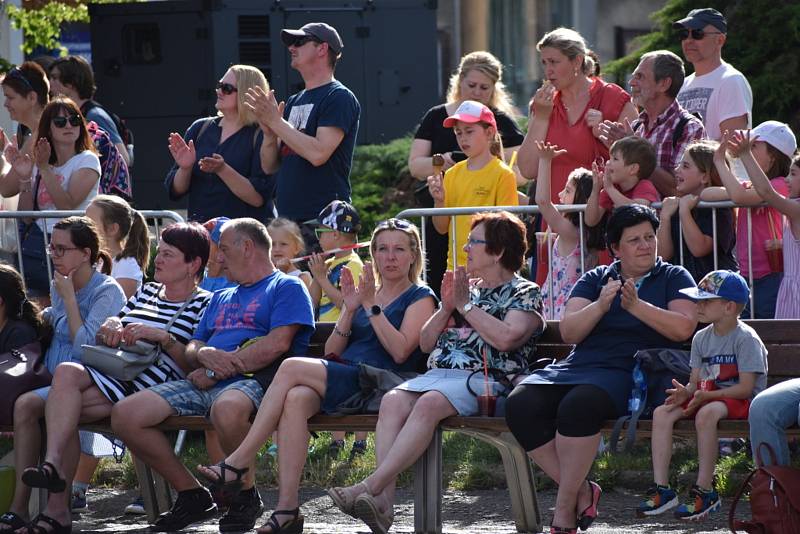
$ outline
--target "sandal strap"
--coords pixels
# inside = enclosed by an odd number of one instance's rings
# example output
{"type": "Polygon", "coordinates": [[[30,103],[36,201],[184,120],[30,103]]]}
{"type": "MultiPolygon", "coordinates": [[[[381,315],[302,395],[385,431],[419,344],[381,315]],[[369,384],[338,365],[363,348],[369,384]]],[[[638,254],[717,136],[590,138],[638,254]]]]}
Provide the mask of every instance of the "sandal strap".
{"type": "Polygon", "coordinates": [[[241,482],[244,475],[249,471],[249,467],[237,468],[227,463],[224,460],[215,465],[220,468],[220,472],[217,477],[217,483],[222,484],[241,482]],[[237,477],[233,480],[227,480],[224,472],[229,471],[237,477]]]}
{"type": "Polygon", "coordinates": [[[53,518],[43,513],[39,513],[32,521],[28,530],[34,534],[48,534],[62,531],[68,526],[62,524],[53,518]],[[52,530],[47,530],[44,526],[37,524],[41,522],[46,524],[52,528],[52,530]]]}
{"type": "Polygon", "coordinates": [[[273,511],[268,520],[265,526],[269,526],[273,533],[278,533],[282,532],[284,527],[287,523],[281,524],[279,523],[276,516],[279,515],[285,515],[292,516],[291,522],[295,520],[299,517],[299,507],[292,510],[277,510],[273,511]]]}

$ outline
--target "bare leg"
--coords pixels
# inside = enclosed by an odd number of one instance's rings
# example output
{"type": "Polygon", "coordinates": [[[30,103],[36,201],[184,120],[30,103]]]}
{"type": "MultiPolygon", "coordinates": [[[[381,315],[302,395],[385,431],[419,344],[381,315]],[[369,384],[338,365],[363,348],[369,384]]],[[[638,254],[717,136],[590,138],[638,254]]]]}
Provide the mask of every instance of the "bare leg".
{"type": "Polygon", "coordinates": [[[306,386],[298,386],[289,391],[286,398],[283,412],[278,429],[278,471],[279,493],[276,509],[295,509],[298,505],[298,492],[303,469],[306,461],[309,436],[307,420],[319,411],[321,404],[321,398],[314,390],[306,386]]]}
{"type": "MultiPolygon", "coordinates": [[[[73,481],[77,483],[83,483],[88,485],[90,483],[94,473],[99,463],[99,459],[89,455],[81,453],[73,481]]],[[[110,406],[109,408],[109,414],[110,412],[110,406]]]]}
{"type": "Polygon", "coordinates": [[[585,481],[595,457],[601,434],[583,437],[568,437],[557,433],[555,441],[559,459],[560,480],[556,502],[553,524],[562,527],[574,527],[576,523],[576,514],[579,491],[589,489],[585,481]]]}
{"type": "MultiPolygon", "coordinates": [[[[254,409],[253,403],[249,397],[240,391],[232,390],[224,393],[217,398],[211,407],[211,420],[216,432],[222,450],[226,453],[232,453],[241,444],[251,427],[249,419],[254,409]]],[[[244,484],[243,489],[251,489],[255,482],[255,453],[246,466],[248,470],[243,477],[244,484]]]]}
{"type": "Polygon", "coordinates": [[[698,472],[697,485],[704,489],[711,489],[713,484],[713,474],[715,465],[718,458],[718,434],[717,429],[719,421],[728,415],[727,407],[723,402],[715,401],[702,406],[698,411],[695,418],[695,424],[697,432],[699,465],[698,472]]]}
{"type": "Polygon", "coordinates": [[[176,412],[159,394],[144,390],[122,400],[115,405],[111,415],[112,429],[127,445],[131,452],[158,472],[179,492],[200,487],[199,483],[174,454],[171,443],[162,432],[154,427],[176,412]]]}
{"type": "MultiPolygon", "coordinates": [[[[236,450],[231,453],[225,461],[232,466],[239,468],[250,465],[259,449],[269,438],[276,429],[282,416],[288,392],[296,386],[306,386],[315,391],[320,398],[324,398],[327,375],[327,370],[325,366],[318,358],[291,358],[282,363],[273,381],[269,387],[260,405],[251,429],[236,450]]],[[[217,471],[206,470],[209,474],[217,471]]]]}
{"type": "Polygon", "coordinates": [[[205,439],[206,447],[209,457],[210,463],[215,464],[221,462],[225,457],[225,453],[220,442],[218,434],[215,430],[205,430],[205,439]]]}
{"type": "Polygon", "coordinates": [[[39,453],[42,441],[42,437],[39,422],[40,418],[44,416],[45,400],[34,392],[27,392],[16,399],[14,406],[14,462],[16,474],[15,494],[9,510],[26,519],[29,517],[28,510],[28,503],[31,493],[30,488],[21,481],[22,472],[27,467],[35,465],[39,457],[39,453]]]}
{"type": "MultiPolygon", "coordinates": [[[[418,459],[429,445],[435,430],[441,420],[458,413],[442,393],[430,390],[419,397],[405,422],[393,443],[375,471],[364,481],[375,496],[381,495],[387,486],[394,486],[397,475],[410,466],[418,459]]],[[[379,500],[385,512],[387,506],[391,506],[392,502],[386,502],[382,496],[379,500]]],[[[389,490],[389,494],[393,494],[393,490],[389,490]]]]}
{"type": "Polygon", "coordinates": [[[656,408],[653,414],[651,445],[654,480],[656,484],[665,486],[669,484],[669,466],[671,461],[673,440],[673,429],[675,422],[685,417],[682,409],[678,406],[663,405],[656,408]]]}
{"type": "MultiPolygon", "coordinates": [[[[375,443],[376,447],[376,467],[381,466],[411,413],[415,403],[420,398],[421,394],[397,390],[392,390],[383,397],[380,407],[379,418],[376,427],[375,443]]],[[[380,497],[387,503],[395,503],[396,475],[385,487],[380,497]]]]}

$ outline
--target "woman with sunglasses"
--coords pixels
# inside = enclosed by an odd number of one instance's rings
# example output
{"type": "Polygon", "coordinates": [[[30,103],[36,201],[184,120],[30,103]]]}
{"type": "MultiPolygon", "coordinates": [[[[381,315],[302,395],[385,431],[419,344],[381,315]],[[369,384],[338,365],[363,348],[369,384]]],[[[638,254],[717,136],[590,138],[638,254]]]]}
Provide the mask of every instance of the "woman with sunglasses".
{"type": "MultiPolygon", "coordinates": [[[[97,194],[100,171],[100,163],[96,150],[81,113],[75,103],[69,99],[60,97],[51,101],[44,109],[37,127],[38,140],[34,143],[31,156],[19,152],[11,162],[13,171],[19,177],[20,191],[19,209],[39,211],[60,210],[84,210],[97,194]]],[[[29,295],[42,296],[48,294],[49,284],[46,260],[39,251],[30,246],[23,249],[23,265],[29,295]]],[[[38,229],[50,235],[57,221],[51,219],[37,220],[38,229]]],[[[33,230],[27,227],[26,232],[33,230]]]]}
{"type": "Polygon", "coordinates": [[[188,219],[203,223],[212,218],[223,216],[231,218],[251,217],[263,222],[275,217],[273,202],[274,184],[273,178],[265,174],[261,166],[260,153],[263,136],[255,117],[243,102],[248,89],[256,87],[269,91],[268,82],[261,71],[249,65],[233,65],[216,85],[216,116],[199,119],[190,126],[183,137],[174,131],[169,137],[169,150],[175,162],[164,181],[171,200],[178,200],[188,195],[188,219]]]}
{"type": "Polygon", "coordinates": [[[309,438],[307,419],[321,411],[327,413],[335,411],[338,405],[359,392],[359,363],[399,371],[413,371],[418,368],[422,354],[419,349],[420,329],[434,312],[435,300],[432,291],[420,281],[423,260],[418,229],[406,220],[390,219],[379,224],[373,232],[370,247],[373,264],[367,262],[358,281],[354,281],[348,269],[342,271],[341,286],[344,302],[340,316],[324,349],[329,359],[305,358],[290,358],[283,362],[265,395],[251,429],[237,450],[216,466],[200,467],[200,474],[217,486],[236,493],[242,486],[242,479],[258,450],[278,428],[278,469],[280,485],[278,503],[267,524],[257,531],[263,533],[297,534],[303,532],[303,517],[299,512],[299,483],[306,457],[309,438]]]}
{"type": "MultiPolygon", "coordinates": [[[[53,337],[45,356],[46,367],[52,374],[60,363],[80,359],[81,344],[93,344],[100,326],[106,318],[117,314],[125,303],[125,296],[119,285],[109,276],[111,259],[100,247],[100,237],[95,224],[87,217],[70,217],[54,223],[48,251],[54,268],[51,296],[53,304],[42,312],[43,321],[52,327],[53,337]],[[98,272],[97,265],[100,259],[107,272],[98,272]]],[[[45,405],[50,389],[45,387],[20,395],[14,405],[14,463],[17,475],[14,498],[8,512],[0,518],[0,532],[11,532],[27,525],[30,488],[22,479],[23,471],[28,467],[36,465],[42,441],[40,422],[45,413],[45,405]]],[[[70,532],[69,517],[54,518],[41,514],[30,523],[39,526],[46,532],[70,532]]],[[[45,465],[44,472],[50,472],[45,465]]]]}
{"type": "Polygon", "coordinates": [[[538,286],[516,274],[523,264],[526,245],[525,227],[521,220],[508,212],[478,214],[472,218],[470,234],[464,248],[467,253],[467,265],[445,273],[442,283],[442,305],[423,327],[420,336],[421,349],[429,353],[429,371],[398,386],[383,397],[376,432],[377,469],[364,480],[350,487],[330,489],[328,494],[341,511],[365,522],[373,533],[387,533],[394,519],[394,495],[397,476],[416,461],[428,446],[435,430],[442,419],[453,415],[472,416],[480,413],[476,394],[498,395],[503,386],[492,377],[484,381],[484,365],[508,377],[524,372],[533,353],[535,336],[543,330],[542,302],[538,286]]]}

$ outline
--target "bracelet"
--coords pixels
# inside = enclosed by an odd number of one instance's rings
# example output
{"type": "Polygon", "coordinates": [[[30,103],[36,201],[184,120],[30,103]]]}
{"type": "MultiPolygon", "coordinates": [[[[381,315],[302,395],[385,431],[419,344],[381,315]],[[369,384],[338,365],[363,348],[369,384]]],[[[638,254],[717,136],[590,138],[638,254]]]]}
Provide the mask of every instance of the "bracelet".
{"type": "Polygon", "coordinates": [[[352,332],[352,330],[349,331],[345,333],[341,331],[335,325],[334,329],[334,333],[342,337],[347,338],[351,336],[352,332]]]}
{"type": "Polygon", "coordinates": [[[168,341],[162,345],[162,350],[166,351],[171,347],[177,342],[177,340],[173,334],[169,333],[168,337],[168,341]]]}

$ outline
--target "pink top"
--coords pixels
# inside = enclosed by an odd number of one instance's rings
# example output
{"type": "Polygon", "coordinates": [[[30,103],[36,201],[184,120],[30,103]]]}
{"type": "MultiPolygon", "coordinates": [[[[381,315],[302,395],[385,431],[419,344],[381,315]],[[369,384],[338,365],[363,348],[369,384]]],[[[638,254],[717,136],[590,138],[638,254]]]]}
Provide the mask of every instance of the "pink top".
{"type": "MultiPolygon", "coordinates": [[[[783,216],[778,210],[768,207],[752,208],[752,217],[753,253],[752,262],[754,279],[759,279],[771,273],[765,247],[765,241],[775,239],[781,239],[783,230],[783,216]],[[770,216],[773,220],[770,228],[769,220],[770,216]]],[[[741,273],[745,277],[749,277],[748,252],[747,213],[746,208],[739,208],[737,219],[737,234],[736,251],[741,273]]],[[[788,187],[784,177],[776,177],[769,181],[773,188],[784,197],[788,196],[788,187]]],[[[744,182],[743,186],[748,189],[752,187],[751,182],[744,182]]]]}
{"type": "Polygon", "coordinates": [[[558,204],[558,193],[564,188],[569,174],[576,168],[583,167],[590,169],[593,162],[601,158],[604,163],[609,156],[608,149],[592,133],[586,122],[586,111],[591,108],[601,110],[604,119],[617,121],[623,108],[630,100],[630,95],[618,85],[605,82],[599,78],[593,78],[588,105],[574,125],[570,125],[566,109],[561,100],[560,91],[556,92],[554,100],[554,107],[550,117],[546,141],[568,151],[567,153],[552,160],[551,175],[551,199],[554,204],[558,204]]]}
{"type": "MultiPolygon", "coordinates": [[[[651,181],[647,179],[641,179],[634,187],[627,191],[620,191],[626,198],[633,199],[641,199],[649,201],[651,203],[658,202],[660,197],[655,187],[651,181]]],[[[604,210],[609,211],[614,208],[613,202],[605,190],[601,190],[598,198],[599,204],[604,210]]]]}

